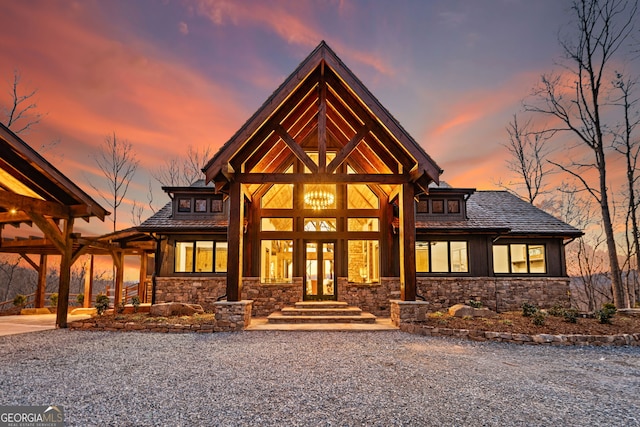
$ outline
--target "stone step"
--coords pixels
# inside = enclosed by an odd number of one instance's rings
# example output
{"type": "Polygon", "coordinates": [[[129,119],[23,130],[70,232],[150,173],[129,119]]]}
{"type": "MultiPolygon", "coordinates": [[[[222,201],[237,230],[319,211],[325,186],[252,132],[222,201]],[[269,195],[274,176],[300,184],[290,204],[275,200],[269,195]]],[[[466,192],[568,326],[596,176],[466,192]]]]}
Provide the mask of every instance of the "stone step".
{"type": "Polygon", "coordinates": [[[295,303],[295,308],[300,309],[306,308],[311,309],[318,309],[339,308],[344,308],[349,307],[347,303],[343,301],[300,301],[295,303]]]}
{"type": "Polygon", "coordinates": [[[347,316],[360,315],[362,312],[361,308],[355,307],[327,308],[308,308],[286,307],[281,310],[282,314],[286,316],[347,316]]]}
{"type": "Polygon", "coordinates": [[[365,323],[372,324],[376,322],[376,316],[369,313],[362,313],[359,315],[326,316],[318,315],[308,316],[298,315],[300,316],[283,315],[282,312],[275,312],[268,316],[267,319],[269,323],[280,324],[322,323],[365,323]]]}

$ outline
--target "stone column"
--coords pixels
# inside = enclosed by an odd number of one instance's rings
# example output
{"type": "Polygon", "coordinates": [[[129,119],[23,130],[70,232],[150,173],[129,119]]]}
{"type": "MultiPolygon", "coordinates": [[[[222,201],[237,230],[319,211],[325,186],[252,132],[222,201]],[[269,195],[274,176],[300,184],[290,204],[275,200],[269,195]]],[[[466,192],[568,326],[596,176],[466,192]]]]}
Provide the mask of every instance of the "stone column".
{"type": "Polygon", "coordinates": [[[218,301],[213,304],[216,323],[214,329],[215,332],[232,332],[241,331],[250,325],[253,300],[242,300],[240,301],[218,301]]]}

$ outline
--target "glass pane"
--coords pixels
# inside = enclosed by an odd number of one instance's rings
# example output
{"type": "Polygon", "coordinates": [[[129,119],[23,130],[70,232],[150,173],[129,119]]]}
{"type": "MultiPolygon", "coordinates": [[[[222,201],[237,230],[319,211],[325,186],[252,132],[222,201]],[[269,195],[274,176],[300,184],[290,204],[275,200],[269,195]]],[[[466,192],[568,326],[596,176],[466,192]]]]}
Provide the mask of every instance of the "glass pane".
{"type": "Polygon", "coordinates": [[[216,242],[215,249],[215,272],[227,272],[227,266],[228,246],[228,242],[216,242]]]}
{"type": "Polygon", "coordinates": [[[511,262],[511,273],[527,273],[527,265],[526,244],[510,244],[511,262]]]}
{"type": "Polygon", "coordinates": [[[375,193],[365,184],[351,184],[347,186],[347,198],[348,202],[347,205],[348,209],[378,209],[379,205],[379,200],[375,193]]]}
{"type": "Polygon", "coordinates": [[[460,213],[460,204],[459,200],[448,200],[447,203],[447,207],[448,213],[460,213]]]}
{"type": "Polygon", "coordinates": [[[293,209],[293,184],[273,184],[271,188],[262,196],[261,203],[261,207],[265,209],[293,209]]]}
{"type": "Polygon", "coordinates": [[[323,251],[323,295],[333,295],[334,293],[334,243],[322,243],[323,251]]]}
{"type": "Polygon", "coordinates": [[[429,272],[429,242],[422,242],[418,241],[416,244],[416,272],[429,272]]]}
{"type": "Polygon", "coordinates": [[[336,218],[304,218],[304,231],[317,232],[332,232],[336,231],[337,221],[336,223],[336,218]]]}
{"type": "Polygon", "coordinates": [[[493,245],[493,259],[494,273],[510,273],[509,267],[508,252],[509,247],[506,245],[493,245]]]}
{"type": "Polygon", "coordinates": [[[379,242],[376,240],[348,240],[348,281],[356,283],[377,283],[379,280],[380,257],[379,250],[379,242]]]}
{"type": "Polygon", "coordinates": [[[451,268],[451,272],[468,272],[467,242],[461,242],[451,241],[450,244],[450,252],[451,268]]]}
{"type": "Polygon", "coordinates": [[[261,218],[261,231],[293,231],[293,218],[261,218]]]}
{"type": "Polygon", "coordinates": [[[176,242],[175,253],[175,272],[193,272],[193,242],[176,242]]]}
{"type": "Polygon", "coordinates": [[[263,240],[261,243],[261,282],[266,283],[290,283],[292,280],[292,269],[293,241],[289,240],[263,240]]]}
{"type": "Polygon", "coordinates": [[[436,214],[440,214],[444,213],[444,200],[432,200],[432,213],[436,214]]]}
{"type": "Polygon", "coordinates": [[[318,243],[314,242],[308,242],[306,245],[306,258],[305,273],[306,295],[314,296],[318,295],[318,243]]]}
{"type": "Polygon", "coordinates": [[[336,184],[304,184],[304,208],[317,210],[328,209],[336,209],[336,184]]]}
{"type": "Polygon", "coordinates": [[[546,273],[545,256],[545,249],[544,245],[529,245],[529,255],[530,269],[530,273],[546,273]]]}
{"type": "Polygon", "coordinates": [[[375,232],[379,231],[379,218],[349,218],[347,227],[348,231],[352,232],[369,231],[375,232]]]}
{"type": "Polygon", "coordinates": [[[196,241],[196,265],[195,272],[213,272],[213,241],[196,241]]]}
{"type": "Polygon", "coordinates": [[[440,242],[431,242],[431,252],[432,272],[449,272],[448,245],[448,244],[445,240],[440,242]]]}

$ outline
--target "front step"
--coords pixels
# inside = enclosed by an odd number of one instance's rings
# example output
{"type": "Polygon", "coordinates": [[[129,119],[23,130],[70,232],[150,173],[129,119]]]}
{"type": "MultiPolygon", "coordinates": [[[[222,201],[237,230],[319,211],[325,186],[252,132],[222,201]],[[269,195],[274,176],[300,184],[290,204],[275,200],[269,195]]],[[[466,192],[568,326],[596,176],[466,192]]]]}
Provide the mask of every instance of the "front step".
{"type": "Polygon", "coordinates": [[[311,323],[315,324],[322,323],[365,323],[372,324],[376,322],[377,317],[370,313],[362,313],[356,316],[354,315],[299,315],[295,316],[287,315],[283,315],[282,312],[275,312],[267,317],[269,323],[280,324],[292,324],[311,323]]]}
{"type": "Polygon", "coordinates": [[[267,317],[268,323],[283,324],[298,324],[311,323],[315,324],[328,323],[376,323],[376,316],[369,313],[363,313],[360,308],[348,306],[347,302],[329,301],[303,301],[295,303],[295,307],[285,307],[281,311],[275,312],[267,317]]]}

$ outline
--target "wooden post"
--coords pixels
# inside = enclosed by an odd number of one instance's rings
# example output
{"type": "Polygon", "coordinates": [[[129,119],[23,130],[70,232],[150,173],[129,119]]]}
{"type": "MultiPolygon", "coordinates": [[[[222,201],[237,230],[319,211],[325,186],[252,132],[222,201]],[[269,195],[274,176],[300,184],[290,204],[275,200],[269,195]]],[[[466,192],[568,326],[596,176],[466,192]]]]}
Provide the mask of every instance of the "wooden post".
{"type": "Polygon", "coordinates": [[[147,257],[147,253],[143,251],[140,256],[140,268],[139,275],[138,296],[141,302],[146,302],[146,283],[147,257]]]}
{"type": "Polygon", "coordinates": [[[416,275],[415,252],[415,241],[416,239],[415,228],[414,187],[412,183],[405,183],[401,185],[400,204],[400,269],[401,291],[401,300],[406,301],[415,301],[416,295],[416,275]]]}
{"type": "Polygon", "coordinates": [[[124,267],[124,252],[120,250],[112,254],[112,256],[116,270],[115,271],[115,280],[114,303],[114,309],[116,309],[122,300],[123,287],[124,267]]]}
{"type": "Polygon", "coordinates": [[[90,260],[89,271],[85,274],[84,287],[84,293],[83,308],[89,308],[91,304],[92,298],[93,283],[94,265],[94,254],[90,254],[90,260]]]}
{"type": "Polygon", "coordinates": [[[72,244],[72,234],[74,218],[70,217],[65,220],[64,235],[63,234],[64,243],[64,249],[61,255],[60,272],[58,295],[58,301],[56,317],[56,326],[60,328],[67,328],[67,315],[69,299],[69,292],[71,272],[70,272],[72,260],[73,245],[72,244]]]}
{"type": "Polygon", "coordinates": [[[45,301],[46,284],[47,270],[47,255],[43,254],[40,257],[40,262],[38,268],[38,276],[37,287],[35,297],[35,308],[43,308],[45,301]]]}
{"type": "Polygon", "coordinates": [[[230,183],[229,197],[230,209],[228,232],[228,260],[227,283],[226,292],[228,301],[241,301],[242,277],[242,257],[244,214],[244,198],[242,190],[242,183],[235,181],[230,183]]]}

